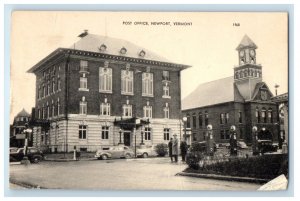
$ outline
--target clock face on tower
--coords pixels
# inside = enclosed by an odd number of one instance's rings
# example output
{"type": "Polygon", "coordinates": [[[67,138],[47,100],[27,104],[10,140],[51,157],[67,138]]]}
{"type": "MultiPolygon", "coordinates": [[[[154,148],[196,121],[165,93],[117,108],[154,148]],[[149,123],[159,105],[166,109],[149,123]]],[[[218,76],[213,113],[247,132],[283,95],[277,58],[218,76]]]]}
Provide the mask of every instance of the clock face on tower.
{"type": "Polygon", "coordinates": [[[250,51],[250,54],[252,57],[255,56],[255,52],[252,48],[250,51]]]}

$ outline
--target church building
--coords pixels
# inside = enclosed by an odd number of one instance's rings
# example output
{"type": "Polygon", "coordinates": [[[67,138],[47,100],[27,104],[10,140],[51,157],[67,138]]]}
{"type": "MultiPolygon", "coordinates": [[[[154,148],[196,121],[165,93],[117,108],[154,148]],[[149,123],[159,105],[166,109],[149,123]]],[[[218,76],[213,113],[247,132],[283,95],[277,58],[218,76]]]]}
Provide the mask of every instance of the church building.
{"type": "Polygon", "coordinates": [[[79,35],[80,40],[68,48],[58,48],[31,68],[28,72],[36,74],[36,101],[35,108],[36,124],[33,130],[34,141],[32,146],[41,147],[46,147],[53,151],[72,151],[74,146],[83,151],[94,151],[98,149],[120,144],[131,146],[144,144],[149,146],[168,142],[172,134],[180,132],[181,93],[180,91],[181,71],[191,66],[174,63],[146,49],[124,40],[91,34],[86,31],[79,35]]]}
{"type": "Polygon", "coordinates": [[[262,69],[262,65],[257,63],[256,56],[257,46],[246,34],[236,49],[239,63],[233,70],[233,76],[224,78],[201,84],[189,95],[183,99],[182,104],[183,115],[187,117],[186,127],[187,127],[187,134],[192,141],[204,141],[205,135],[207,125],[212,124],[215,141],[218,143],[225,143],[229,142],[229,134],[230,126],[235,125],[237,133],[238,140],[242,140],[250,144],[252,141],[252,127],[257,126],[259,130],[264,128],[273,135],[273,140],[277,142],[279,133],[278,116],[278,109],[275,102],[270,99],[274,96],[268,86],[263,80],[262,69]]]}

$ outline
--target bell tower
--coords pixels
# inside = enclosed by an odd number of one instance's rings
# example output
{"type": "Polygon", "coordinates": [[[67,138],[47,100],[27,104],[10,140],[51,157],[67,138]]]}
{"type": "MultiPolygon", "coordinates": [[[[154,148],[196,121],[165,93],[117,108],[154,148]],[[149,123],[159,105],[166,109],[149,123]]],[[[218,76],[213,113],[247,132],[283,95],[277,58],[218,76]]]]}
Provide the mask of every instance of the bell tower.
{"type": "Polygon", "coordinates": [[[234,81],[244,99],[246,100],[250,100],[254,97],[252,97],[254,89],[257,83],[262,82],[262,66],[259,64],[257,64],[256,57],[256,49],[258,48],[254,42],[246,35],[245,35],[236,49],[238,54],[239,64],[239,65],[234,67],[234,81]]]}

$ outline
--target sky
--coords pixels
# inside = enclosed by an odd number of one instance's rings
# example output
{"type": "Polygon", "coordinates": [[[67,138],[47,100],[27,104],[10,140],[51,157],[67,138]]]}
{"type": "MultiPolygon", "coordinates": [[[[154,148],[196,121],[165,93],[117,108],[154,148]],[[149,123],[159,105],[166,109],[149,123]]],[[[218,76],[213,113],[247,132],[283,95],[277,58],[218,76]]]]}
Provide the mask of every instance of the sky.
{"type": "Polygon", "coordinates": [[[44,58],[58,47],[69,47],[79,40],[78,35],[86,29],[92,34],[102,35],[127,40],[153,52],[173,62],[193,66],[182,72],[181,91],[183,98],[193,91],[199,84],[226,77],[233,76],[233,69],[238,63],[238,54],[235,49],[246,33],[253,40],[258,47],[256,52],[257,58],[257,63],[262,65],[263,81],[267,83],[271,91],[275,94],[274,84],[279,84],[278,94],[288,92],[288,32],[287,27],[288,19],[286,13],[257,13],[253,12],[243,13],[227,13],[183,12],[179,13],[169,12],[165,13],[119,12],[86,12],[26,11],[16,11],[12,13],[11,36],[11,86],[10,90],[11,98],[11,108],[10,122],[12,123],[14,116],[24,108],[30,113],[35,104],[35,78],[34,74],[27,73],[27,70],[44,58]],[[170,22],[170,25],[151,25],[151,22],[170,22]],[[190,25],[175,26],[173,22],[186,22],[190,25]],[[148,22],[148,25],[135,25],[135,22],[148,22]],[[132,22],[131,26],[127,24],[123,22],[132,22]]]}

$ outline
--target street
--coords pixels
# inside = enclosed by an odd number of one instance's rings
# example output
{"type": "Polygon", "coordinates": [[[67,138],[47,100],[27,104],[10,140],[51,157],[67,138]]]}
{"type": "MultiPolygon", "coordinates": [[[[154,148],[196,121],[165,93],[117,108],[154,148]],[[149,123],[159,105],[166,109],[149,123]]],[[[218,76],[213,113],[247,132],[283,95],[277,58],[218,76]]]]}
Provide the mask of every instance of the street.
{"type": "Polygon", "coordinates": [[[100,160],[75,161],[67,162],[57,162],[43,161],[38,164],[32,164],[27,166],[23,165],[10,165],[10,178],[11,180],[29,184],[43,188],[52,189],[78,189],[101,190],[235,190],[252,191],[257,189],[261,186],[258,184],[235,182],[190,177],[176,176],[176,173],[180,172],[186,168],[186,164],[181,163],[170,163],[169,158],[148,158],[144,159],[138,159],[100,160]]]}

